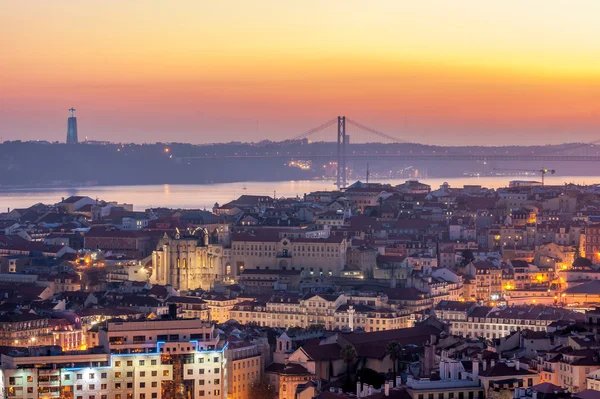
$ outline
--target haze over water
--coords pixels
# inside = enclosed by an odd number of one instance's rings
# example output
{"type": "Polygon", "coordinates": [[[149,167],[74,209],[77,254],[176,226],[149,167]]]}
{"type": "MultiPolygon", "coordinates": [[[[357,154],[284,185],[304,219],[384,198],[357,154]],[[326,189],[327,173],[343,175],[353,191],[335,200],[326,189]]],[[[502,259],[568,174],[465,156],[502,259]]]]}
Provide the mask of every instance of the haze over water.
{"type": "MultiPolygon", "coordinates": [[[[6,190],[0,190],[0,210],[19,208],[25,208],[37,203],[52,204],[72,195],[83,195],[108,201],[117,201],[121,203],[132,203],[135,210],[144,210],[150,207],[157,207],[203,209],[211,210],[215,203],[223,204],[245,194],[252,195],[265,195],[281,197],[301,197],[306,193],[319,190],[335,190],[334,181],[306,180],[304,181],[255,182],[244,182],[198,185],[168,185],[112,186],[98,186],[75,188],[30,188],[6,190]]],[[[461,187],[466,184],[475,184],[490,188],[496,188],[508,186],[510,180],[539,180],[531,176],[488,176],[484,177],[463,177],[451,179],[431,178],[419,180],[436,189],[446,181],[452,187],[461,187]]],[[[600,184],[600,177],[580,176],[547,176],[545,180],[548,185],[561,185],[566,183],[583,184],[600,184]]],[[[383,181],[394,185],[402,183],[406,179],[396,179],[383,181]]]]}

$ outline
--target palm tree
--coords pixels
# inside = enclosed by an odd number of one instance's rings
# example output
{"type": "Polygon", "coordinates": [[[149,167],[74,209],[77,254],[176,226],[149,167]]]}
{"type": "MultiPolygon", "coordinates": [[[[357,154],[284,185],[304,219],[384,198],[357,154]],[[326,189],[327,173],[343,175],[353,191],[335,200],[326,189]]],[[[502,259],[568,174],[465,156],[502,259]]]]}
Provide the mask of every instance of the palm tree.
{"type": "Polygon", "coordinates": [[[340,352],[340,356],[347,366],[347,377],[349,381],[350,375],[350,370],[353,363],[355,362],[357,355],[356,349],[351,345],[347,345],[342,348],[340,352]]]}
{"type": "Polygon", "coordinates": [[[394,386],[396,386],[397,366],[397,362],[400,357],[401,353],[401,348],[400,344],[394,341],[393,341],[388,344],[386,351],[386,353],[390,358],[390,359],[393,363],[394,382],[394,386]]]}

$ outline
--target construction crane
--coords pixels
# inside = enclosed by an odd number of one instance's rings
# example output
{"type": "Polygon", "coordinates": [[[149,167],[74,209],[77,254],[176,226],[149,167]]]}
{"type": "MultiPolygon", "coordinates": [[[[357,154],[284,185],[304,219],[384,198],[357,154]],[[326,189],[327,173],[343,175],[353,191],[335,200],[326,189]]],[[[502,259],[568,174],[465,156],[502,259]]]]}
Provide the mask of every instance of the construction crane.
{"type": "Polygon", "coordinates": [[[541,174],[542,182],[542,186],[544,186],[545,175],[549,173],[549,174],[554,175],[556,171],[555,169],[550,169],[544,168],[537,170],[519,169],[499,168],[495,168],[492,170],[497,171],[513,171],[528,172],[539,173],[541,174]]]}

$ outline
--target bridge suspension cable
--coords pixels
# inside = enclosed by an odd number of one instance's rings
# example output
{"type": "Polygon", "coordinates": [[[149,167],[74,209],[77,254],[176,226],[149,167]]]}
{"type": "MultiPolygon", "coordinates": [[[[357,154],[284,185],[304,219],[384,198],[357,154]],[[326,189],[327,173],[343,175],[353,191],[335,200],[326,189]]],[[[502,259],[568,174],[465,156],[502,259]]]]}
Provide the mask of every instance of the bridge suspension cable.
{"type": "Polygon", "coordinates": [[[330,120],[307,131],[297,135],[289,139],[290,140],[300,140],[306,138],[307,138],[320,131],[336,123],[337,123],[337,118],[334,118],[330,120]]]}
{"type": "Polygon", "coordinates": [[[348,118],[346,118],[346,122],[356,127],[366,131],[374,134],[382,138],[384,138],[393,142],[394,143],[410,143],[406,141],[399,139],[396,137],[387,134],[377,130],[369,127],[354,120],[352,120],[348,118]]]}

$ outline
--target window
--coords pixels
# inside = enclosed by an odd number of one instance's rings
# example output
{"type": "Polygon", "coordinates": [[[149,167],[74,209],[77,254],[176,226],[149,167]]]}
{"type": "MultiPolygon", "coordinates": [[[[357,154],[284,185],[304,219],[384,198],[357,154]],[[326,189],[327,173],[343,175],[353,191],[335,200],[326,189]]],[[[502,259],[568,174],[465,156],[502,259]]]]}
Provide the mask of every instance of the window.
{"type": "Polygon", "coordinates": [[[133,388],[133,384],[132,382],[128,382],[127,385],[127,389],[131,389],[133,388]]]}
{"type": "Polygon", "coordinates": [[[169,376],[169,370],[163,370],[163,376],[169,376]]]}
{"type": "Polygon", "coordinates": [[[215,362],[219,362],[219,357],[214,357],[213,361],[215,362]]]}
{"type": "Polygon", "coordinates": [[[121,378],[121,372],[115,372],[115,378],[121,378]]]}
{"type": "Polygon", "coordinates": [[[140,393],[139,399],[146,399],[146,397],[145,393],[140,393]]]}
{"type": "Polygon", "coordinates": [[[152,371],[151,374],[154,378],[155,377],[158,375],[157,371],[152,371]]]}
{"type": "Polygon", "coordinates": [[[140,388],[145,388],[146,386],[145,387],[145,382],[140,382],[140,388]]]}
{"type": "Polygon", "coordinates": [[[121,367],[121,361],[115,361],[115,367],[121,367]]]}
{"type": "Polygon", "coordinates": [[[88,389],[92,391],[95,390],[95,384],[89,384],[89,388],[88,389]]]}
{"type": "Polygon", "coordinates": [[[90,373],[89,375],[89,379],[94,379],[95,378],[95,374],[94,373],[90,373]]]}
{"type": "Polygon", "coordinates": [[[193,369],[188,369],[187,372],[188,375],[193,375],[193,369]]]}
{"type": "Polygon", "coordinates": [[[206,391],[203,390],[199,391],[199,396],[205,396],[205,392],[206,391]]]}
{"type": "Polygon", "coordinates": [[[65,380],[70,380],[70,374],[65,374],[64,377],[65,380]]]}
{"type": "Polygon", "coordinates": [[[115,389],[121,389],[121,383],[115,383],[115,389]]]}
{"type": "Polygon", "coordinates": [[[131,372],[127,372],[127,376],[128,378],[132,378],[133,376],[133,372],[129,371],[131,372]]]}
{"type": "Polygon", "coordinates": [[[78,390],[83,390],[83,385],[77,385],[76,388],[78,390]]]}
{"type": "Polygon", "coordinates": [[[139,360],[139,366],[144,366],[145,365],[145,361],[143,360],[139,360]]]}
{"type": "Polygon", "coordinates": [[[157,393],[152,393],[151,396],[152,399],[157,399],[157,393]]]}
{"type": "Polygon", "coordinates": [[[106,390],[107,388],[107,384],[101,384],[101,390],[106,390]]]}
{"type": "Polygon", "coordinates": [[[220,369],[219,368],[215,368],[214,371],[214,373],[220,373],[220,369]]]}
{"type": "Polygon", "coordinates": [[[81,374],[77,374],[77,379],[82,379],[83,377],[83,375],[81,374]]]}
{"type": "Polygon", "coordinates": [[[157,365],[157,360],[151,360],[151,365],[157,365]]]}
{"type": "Polygon", "coordinates": [[[157,382],[155,381],[154,380],[151,384],[152,387],[155,388],[157,387],[157,382]]]}
{"type": "Polygon", "coordinates": [[[106,379],[107,377],[107,373],[101,373],[101,377],[102,379],[106,379]]]}
{"type": "Polygon", "coordinates": [[[133,361],[127,361],[127,365],[128,367],[132,367],[133,365],[133,361]]]}

